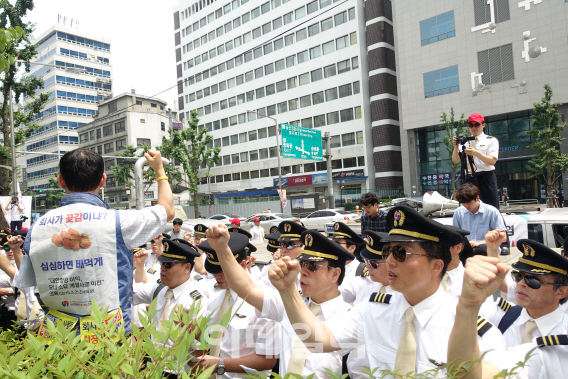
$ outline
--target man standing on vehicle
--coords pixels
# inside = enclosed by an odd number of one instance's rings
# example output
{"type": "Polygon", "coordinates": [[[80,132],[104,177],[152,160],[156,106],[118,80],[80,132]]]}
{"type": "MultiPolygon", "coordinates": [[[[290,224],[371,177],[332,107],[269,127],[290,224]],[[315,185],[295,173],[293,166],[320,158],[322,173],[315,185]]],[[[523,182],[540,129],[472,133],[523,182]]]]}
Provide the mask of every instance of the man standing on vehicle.
{"type": "Polygon", "coordinates": [[[173,230],[171,234],[170,239],[184,239],[185,231],[182,231],[181,228],[183,221],[179,218],[175,218],[172,223],[173,223],[173,230]]]}
{"type": "Polygon", "coordinates": [[[361,217],[361,229],[363,238],[367,237],[365,233],[366,230],[371,230],[377,232],[387,232],[386,223],[386,217],[387,213],[379,209],[378,204],[378,198],[373,192],[369,192],[362,195],[359,201],[362,207],[365,212],[361,217]]]}
{"type": "MultiPolygon", "coordinates": [[[[86,321],[93,301],[109,309],[109,316],[120,322],[124,322],[125,333],[131,332],[131,305],[133,293],[133,249],[149,240],[163,231],[168,220],[174,217],[173,195],[165,174],[160,152],[150,150],[144,155],[149,165],[155,171],[158,190],[158,205],[138,210],[112,210],[97,194],[106,182],[103,157],[95,152],[85,149],[75,149],[64,154],[60,161],[60,173],[57,178],[60,187],[66,191],[59,208],[49,211],[33,225],[25,240],[24,249],[27,253],[22,263],[18,286],[27,287],[37,285],[43,303],[51,309],[47,316],[55,324],[63,323],[68,330],[79,326],[81,335],[88,338],[92,335],[86,321]]],[[[49,342],[49,337],[45,330],[45,321],[40,330],[40,339],[44,342],[49,342]]]]}

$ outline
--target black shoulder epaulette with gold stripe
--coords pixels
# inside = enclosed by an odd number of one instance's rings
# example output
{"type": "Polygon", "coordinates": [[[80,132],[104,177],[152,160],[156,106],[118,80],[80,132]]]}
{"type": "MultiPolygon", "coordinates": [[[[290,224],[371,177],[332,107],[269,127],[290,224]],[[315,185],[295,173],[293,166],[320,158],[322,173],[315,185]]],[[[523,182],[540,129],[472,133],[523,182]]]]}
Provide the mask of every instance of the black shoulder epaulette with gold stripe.
{"type": "Polygon", "coordinates": [[[478,336],[483,337],[483,335],[493,327],[493,324],[492,324],[481,316],[478,316],[477,325],[477,330],[478,336]]]}
{"type": "Polygon", "coordinates": [[[156,270],[152,268],[151,268],[147,270],[147,273],[152,274],[156,273],[156,270]]]}
{"type": "Polygon", "coordinates": [[[204,278],[199,275],[195,275],[194,279],[198,281],[202,280],[204,278]]]}
{"type": "Polygon", "coordinates": [[[549,335],[545,336],[539,337],[535,340],[539,348],[543,347],[552,346],[568,345],[568,335],[549,335]]]}
{"type": "Polygon", "coordinates": [[[391,294],[382,293],[378,292],[372,293],[369,300],[370,302],[374,302],[388,304],[390,303],[390,300],[392,296],[391,294]]]}
{"type": "Polygon", "coordinates": [[[486,138],[494,138],[494,136],[486,136],[486,138]]]}
{"type": "Polygon", "coordinates": [[[361,275],[363,277],[369,277],[369,272],[366,266],[363,270],[363,271],[361,275]]]}
{"type": "Polygon", "coordinates": [[[504,299],[503,298],[499,298],[498,305],[498,307],[502,309],[504,312],[508,312],[510,310],[513,305],[504,299]]]}
{"type": "Polygon", "coordinates": [[[219,285],[217,282],[214,286],[214,288],[218,288],[219,286],[219,285]]]}
{"type": "Polygon", "coordinates": [[[195,299],[193,300],[198,300],[202,298],[202,297],[201,293],[197,290],[195,290],[190,293],[190,295],[195,299]]]}
{"type": "Polygon", "coordinates": [[[156,283],[157,282],[159,284],[161,284],[161,279],[157,279],[156,283]]]}

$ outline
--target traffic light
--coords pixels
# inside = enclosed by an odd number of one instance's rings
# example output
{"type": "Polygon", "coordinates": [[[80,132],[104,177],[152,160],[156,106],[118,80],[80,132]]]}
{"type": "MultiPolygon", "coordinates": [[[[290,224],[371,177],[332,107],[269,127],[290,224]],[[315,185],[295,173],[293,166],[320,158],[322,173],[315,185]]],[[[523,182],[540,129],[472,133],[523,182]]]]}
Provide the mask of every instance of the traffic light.
{"type": "Polygon", "coordinates": [[[39,189],[39,193],[42,193],[44,191],[41,189],[39,189]]]}
{"type": "Polygon", "coordinates": [[[214,205],[214,196],[213,194],[209,194],[209,203],[210,205],[214,205]]]}

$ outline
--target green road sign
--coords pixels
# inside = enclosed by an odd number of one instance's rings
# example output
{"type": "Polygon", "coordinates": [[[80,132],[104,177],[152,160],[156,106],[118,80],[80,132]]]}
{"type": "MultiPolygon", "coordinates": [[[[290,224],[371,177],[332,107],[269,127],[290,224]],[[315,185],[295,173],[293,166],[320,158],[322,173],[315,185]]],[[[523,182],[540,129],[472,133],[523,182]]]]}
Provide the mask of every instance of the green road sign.
{"type": "Polygon", "coordinates": [[[321,131],[287,124],[280,124],[281,128],[282,156],[285,158],[291,158],[323,161],[322,140],[321,131]]]}

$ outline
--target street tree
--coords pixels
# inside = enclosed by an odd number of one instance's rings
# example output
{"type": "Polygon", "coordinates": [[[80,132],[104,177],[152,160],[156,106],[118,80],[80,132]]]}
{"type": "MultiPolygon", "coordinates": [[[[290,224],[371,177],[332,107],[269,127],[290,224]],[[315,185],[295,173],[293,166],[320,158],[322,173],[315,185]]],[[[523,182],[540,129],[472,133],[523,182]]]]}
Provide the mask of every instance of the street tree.
{"type": "Polygon", "coordinates": [[[453,164],[451,158],[454,149],[453,138],[462,135],[467,135],[468,129],[464,113],[462,113],[458,121],[455,120],[454,108],[452,107],[449,115],[444,112],[441,113],[440,121],[441,120],[440,128],[446,132],[446,133],[443,139],[443,143],[447,150],[449,158],[443,160],[448,166],[450,170],[451,180],[451,193],[456,193],[456,173],[460,171],[460,164],[462,163],[453,164]]]}
{"type": "Polygon", "coordinates": [[[536,178],[541,175],[546,185],[547,201],[548,207],[554,207],[554,199],[548,199],[551,190],[554,188],[557,181],[568,168],[568,154],[561,153],[559,144],[567,138],[560,137],[560,133],[564,131],[566,124],[561,119],[561,115],[557,110],[563,103],[552,103],[553,92],[551,86],[547,83],[544,87],[545,93],[540,103],[533,103],[533,114],[531,117],[531,127],[526,133],[531,137],[532,143],[528,145],[528,148],[538,150],[529,161],[527,167],[533,173],[531,177],[536,178]]]}
{"type": "Polygon", "coordinates": [[[186,127],[180,131],[171,129],[169,131],[169,138],[163,137],[162,144],[159,149],[164,157],[173,160],[183,168],[183,172],[188,189],[193,198],[195,217],[199,214],[197,198],[202,180],[208,177],[210,169],[214,164],[219,162],[220,147],[212,148],[213,136],[207,133],[206,127],[198,127],[199,118],[196,110],[191,110],[191,117],[188,121],[186,127]],[[205,169],[205,172],[200,173],[200,169],[205,169]]]}
{"type": "Polygon", "coordinates": [[[58,207],[61,201],[61,198],[65,195],[65,191],[61,188],[57,179],[59,172],[53,177],[49,177],[48,181],[50,188],[47,195],[47,201],[53,205],[51,206],[58,207]]]}
{"type": "Polygon", "coordinates": [[[8,29],[4,29],[0,30],[0,72],[5,72],[9,70],[10,66],[15,63],[17,57],[10,54],[10,47],[19,40],[24,37],[25,34],[23,29],[19,26],[14,27],[9,27],[8,29]]]}

